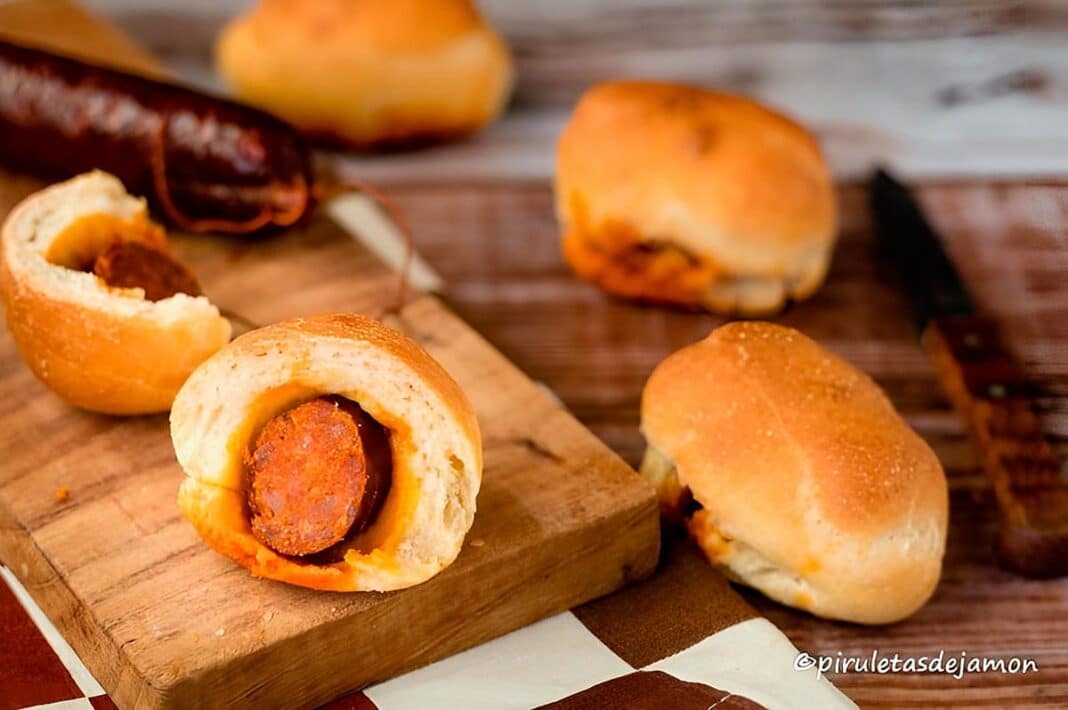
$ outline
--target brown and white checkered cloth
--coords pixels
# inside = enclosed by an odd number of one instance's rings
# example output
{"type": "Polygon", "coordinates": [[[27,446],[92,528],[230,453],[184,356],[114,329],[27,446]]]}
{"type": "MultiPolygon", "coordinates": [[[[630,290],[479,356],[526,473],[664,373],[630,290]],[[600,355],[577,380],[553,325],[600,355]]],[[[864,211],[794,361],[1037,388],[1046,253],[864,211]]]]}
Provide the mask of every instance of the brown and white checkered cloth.
{"type": "MultiPolygon", "coordinates": [[[[666,535],[661,567],[649,580],[417,670],[335,701],[328,707],[390,710],[414,708],[523,709],[541,706],[572,710],[600,708],[669,708],[676,710],[719,708],[855,708],[853,703],[814,671],[794,670],[797,648],[767,620],[757,615],[687,542],[666,535]]],[[[6,568],[2,576],[9,586],[0,584],[0,708],[39,706],[59,709],[114,707],[103,690],[6,568]]]]}

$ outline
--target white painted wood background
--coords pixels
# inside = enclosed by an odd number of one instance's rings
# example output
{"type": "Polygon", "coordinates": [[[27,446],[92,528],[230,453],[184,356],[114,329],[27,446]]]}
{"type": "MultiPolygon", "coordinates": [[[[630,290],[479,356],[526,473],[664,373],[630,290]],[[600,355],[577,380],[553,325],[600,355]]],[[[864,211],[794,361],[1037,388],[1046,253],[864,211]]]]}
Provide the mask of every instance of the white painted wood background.
{"type": "MultiPolygon", "coordinates": [[[[552,174],[554,142],[574,102],[585,87],[599,80],[629,76],[673,79],[750,94],[791,113],[817,130],[839,178],[860,176],[876,162],[886,162],[907,176],[1068,176],[1068,1],[1014,2],[987,0],[828,2],[773,0],[719,2],[692,0],[482,0],[481,7],[512,44],[518,61],[519,83],[509,114],[478,136],[462,143],[407,154],[346,159],[366,179],[395,182],[483,179],[545,179],[552,174]]],[[[194,83],[219,89],[210,62],[213,37],[224,22],[250,4],[242,0],[90,0],[89,5],[115,21],[194,83]]]]}

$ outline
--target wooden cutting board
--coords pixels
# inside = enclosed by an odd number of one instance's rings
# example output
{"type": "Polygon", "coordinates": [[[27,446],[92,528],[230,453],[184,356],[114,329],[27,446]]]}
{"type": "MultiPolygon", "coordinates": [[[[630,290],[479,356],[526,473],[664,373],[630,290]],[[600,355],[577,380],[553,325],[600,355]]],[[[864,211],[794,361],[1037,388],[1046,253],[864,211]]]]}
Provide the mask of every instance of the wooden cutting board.
{"type": "MultiPolygon", "coordinates": [[[[456,563],[428,583],[395,593],[319,593],[251,578],[245,570],[208,549],[179,514],[174,499],[183,475],[173,457],[166,416],[115,418],[77,411],[41,386],[24,366],[6,329],[0,335],[0,561],[11,568],[117,703],[126,707],[246,705],[315,704],[441,658],[613,590],[653,570],[660,540],[654,494],[631,469],[435,297],[416,293],[391,323],[421,343],[460,382],[476,408],[484,436],[485,472],[474,526],[456,563]],[[69,487],[69,500],[56,494],[69,487]]],[[[268,239],[239,239],[173,234],[174,251],[192,267],[215,304],[259,326],[296,315],[330,311],[376,312],[395,292],[395,276],[337,225],[323,217],[305,228],[268,239]]],[[[154,70],[151,59],[109,28],[60,0],[0,4],[0,31],[147,71],[154,70]]],[[[42,183],[0,171],[0,214],[42,183]]]]}

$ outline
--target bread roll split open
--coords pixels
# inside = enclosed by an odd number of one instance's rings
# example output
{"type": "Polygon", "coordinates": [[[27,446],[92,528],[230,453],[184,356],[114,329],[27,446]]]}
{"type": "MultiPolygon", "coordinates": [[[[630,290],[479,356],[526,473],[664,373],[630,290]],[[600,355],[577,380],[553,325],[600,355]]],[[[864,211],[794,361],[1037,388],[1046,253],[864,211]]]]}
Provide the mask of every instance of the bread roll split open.
{"type": "MultiPolygon", "coordinates": [[[[475,414],[461,389],[435,360],[410,339],[372,319],[353,314],[330,314],[286,321],[243,334],[200,366],[180,390],[171,413],[171,434],[178,461],[187,475],[178,495],[182,512],[211,547],[249,569],[253,575],[317,589],[340,591],[385,591],[413,586],[437,574],[456,558],[473,520],[482,471],[481,439],[475,414]],[[307,557],[284,554],[263,542],[250,525],[248,452],[271,420],[299,406],[327,395],[342,398],[357,406],[387,431],[392,464],[388,492],[374,520],[325,552],[307,557]]],[[[317,506],[336,492],[312,488],[301,505],[317,506]]],[[[297,452],[316,449],[315,441],[304,441],[297,452]]]]}
{"type": "Polygon", "coordinates": [[[118,178],[96,170],[36,192],[16,206],[3,225],[0,265],[0,282],[8,326],[26,364],[42,383],[76,406],[110,414],[139,414],[166,411],[182,383],[198,364],[229,341],[231,325],[205,296],[176,293],[152,302],[140,287],[114,287],[92,271],[94,261],[114,247],[133,244],[175,270],[185,270],[172,259],[163,229],[148,219],[145,200],[128,195],[118,178]]]}
{"type": "Polygon", "coordinates": [[[930,598],[938,582],[946,540],[948,512],[947,484],[940,462],[924,441],[909,427],[871,378],[795,330],[762,322],[736,322],[720,327],[704,340],[668,356],[651,375],[642,396],[642,429],[649,445],[640,472],[656,486],[666,516],[683,522],[710,561],[730,576],[780,602],[826,617],[870,624],[892,623],[913,613],[930,598]]]}

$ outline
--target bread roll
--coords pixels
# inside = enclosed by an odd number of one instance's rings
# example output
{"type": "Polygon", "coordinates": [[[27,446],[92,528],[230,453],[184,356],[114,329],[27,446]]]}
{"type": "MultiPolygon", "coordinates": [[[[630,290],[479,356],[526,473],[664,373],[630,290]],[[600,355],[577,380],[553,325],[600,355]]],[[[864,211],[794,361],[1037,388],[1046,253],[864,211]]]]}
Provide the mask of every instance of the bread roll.
{"type": "Polygon", "coordinates": [[[471,0],[317,0],[311,3],[294,0],[262,0],[256,7],[224,29],[217,46],[218,71],[242,100],[277,114],[308,133],[360,147],[415,143],[469,134],[500,113],[512,88],[513,72],[509,50],[498,34],[483,21],[471,0]]]}
{"type": "Polygon", "coordinates": [[[621,297],[752,316],[775,312],[791,299],[800,300],[814,294],[826,275],[836,235],[836,204],[828,169],[814,137],[799,125],[749,99],[677,84],[630,81],[604,83],[589,90],[580,100],[558,144],[555,192],[565,257],[578,275],[621,297]]]}
{"type": "Polygon", "coordinates": [[[41,382],[74,405],[94,411],[115,414],[137,414],[166,411],[190,371],[230,339],[230,324],[206,297],[181,292],[155,301],[147,299],[143,287],[113,287],[91,271],[95,260],[115,245],[136,244],[178,272],[185,269],[172,260],[163,230],[148,220],[145,201],[127,194],[118,179],[98,170],[52,186],[27,197],[13,210],[2,228],[0,284],[6,309],[7,324],[25,362],[41,382]]]}
{"type": "MultiPolygon", "coordinates": [[[[341,591],[394,590],[417,584],[437,574],[455,559],[473,519],[482,466],[480,433],[475,415],[463,392],[435,360],[408,338],[372,319],[348,313],[295,319],[259,329],[239,337],[196,370],[179,393],[171,413],[171,433],[177,459],[187,476],[179,491],[179,507],[209,546],[249,569],[256,576],[317,589],[341,591]],[[262,440],[268,422],[324,395],[333,395],[357,406],[387,431],[392,464],[388,494],[376,517],[328,550],[309,557],[283,553],[265,543],[250,524],[248,451],[262,440]]],[[[296,501],[306,511],[333,504],[338,491],[308,486],[306,500],[296,501]]],[[[325,458],[320,441],[304,440],[300,448],[325,458]]]]}
{"type": "Polygon", "coordinates": [[[939,578],[947,530],[947,486],[943,470],[931,449],[908,426],[875,383],[853,366],[792,329],[761,322],[735,322],[716,329],[709,337],[668,357],[653,371],[642,396],[642,429],[649,446],[640,470],[657,488],[666,515],[682,519],[711,562],[723,568],[731,578],[753,587],[775,600],[826,617],[870,624],[890,623],[912,614],[931,596],[939,578]]]}

